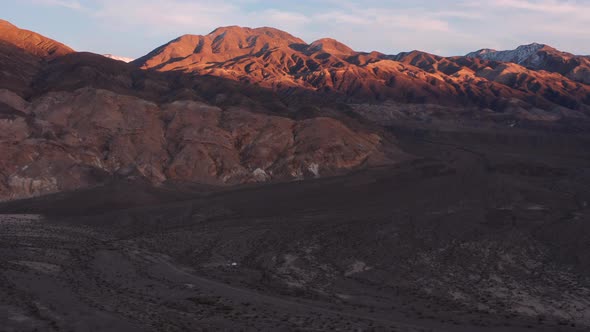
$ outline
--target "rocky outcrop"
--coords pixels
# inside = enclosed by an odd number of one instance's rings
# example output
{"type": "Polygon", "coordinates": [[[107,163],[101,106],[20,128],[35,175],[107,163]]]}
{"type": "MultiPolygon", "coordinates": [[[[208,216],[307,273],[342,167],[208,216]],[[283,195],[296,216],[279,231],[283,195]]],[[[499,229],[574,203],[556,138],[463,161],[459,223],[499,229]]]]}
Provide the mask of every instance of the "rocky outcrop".
{"type": "Polygon", "coordinates": [[[366,165],[390,162],[383,152],[382,139],[378,134],[351,129],[336,119],[322,117],[296,121],[284,117],[253,113],[236,107],[225,110],[197,101],[178,101],[161,105],[138,98],[92,88],[85,88],[70,92],[51,92],[37,98],[29,103],[6,94],[15,105],[24,104],[23,113],[13,119],[0,120],[0,175],[0,199],[12,199],[95,185],[116,176],[145,178],[155,184],[170,180],[225,185],[249,182],[288,180],[328,175],[366,165]]]}

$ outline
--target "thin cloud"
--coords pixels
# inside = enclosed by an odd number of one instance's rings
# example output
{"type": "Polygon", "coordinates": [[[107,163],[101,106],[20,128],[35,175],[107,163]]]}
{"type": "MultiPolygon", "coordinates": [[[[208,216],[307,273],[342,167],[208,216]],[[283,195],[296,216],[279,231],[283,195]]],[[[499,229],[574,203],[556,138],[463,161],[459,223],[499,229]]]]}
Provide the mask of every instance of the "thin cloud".
{"type": "MultiPolygon", "coordinates": [[[[98,22],[104,31],[138,31],[146,35],[146,39],[163,42],[183,34],[205,34],[220,26],[235,25],[252,27],[271,26],[284,30],[309,42],[322,37],[332,37],[350,45],[354,49],[364,51],[376,50],[389,53],[418,49],[443,55],[459,55],[485,47],[508,49],[534,41],[542,42],[571,52],[590,53],[588,42],[590,19],[590,1],[548,0],[506,0],[488,1],[480,0],[434,1],[418,0],[410,2],[398,0],[301,0],[296,3],[265,0],[219,0],[214,2],[203,0],[90,0],[85,3],[84,13],[98,22]]],[[[81,8],[79,1],[59,0],[36,0],[40,3],[77,9],[81,8]]]]}
{"type": "Polygon", "coordinates": [[[80,2],[76,1],[58,0],[33,0],[33,3],[42,5],[51,6],[65,7],[66,8],[78,10],[82,9],[83,7],[80,2]]]}
{"type": "Polygon", "coordinates": [[[284,11],[274,9],[270,9],[263,12],[262,15],[263,17],[267,17],[269,20],[291,24],[302,24],[309,23],[312,19],[307,16],[300,13],[284,11]]]}
{"type": "Polygon", "coordinates": [[[580,10],[581,5],[568,2],[558,1],[537,1],[515,0],[497,0],[490,3],[497,7],[505,7],[515,9],[521,9],[541,12],[554,14],[555,13],[574,13],[580,10]]]}

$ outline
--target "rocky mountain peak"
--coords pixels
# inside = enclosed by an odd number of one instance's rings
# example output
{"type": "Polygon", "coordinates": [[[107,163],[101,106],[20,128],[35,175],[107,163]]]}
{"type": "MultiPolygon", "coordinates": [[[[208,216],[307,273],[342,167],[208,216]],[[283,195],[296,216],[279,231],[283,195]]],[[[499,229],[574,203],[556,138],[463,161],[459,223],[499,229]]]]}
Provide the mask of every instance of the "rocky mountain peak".
{"type": "Polygon", "coordinates": [[[182,61],[184,66],[192,66],[199,63],[216,62],[225,61],[248,55],[252,55],[272,49],[282,48],[286,49],[295,44],[305,44],[304,41],[278,29],[268,27],[252,28],[235,26],[219,27],[206,35],[184,35],[156,49],[147,55],[133,62],[144,68],[151,68],[164,63],[182,61]]]}
{"type": "Polygon", "coordinates": [[[498,51],[491,49],[482,49],[478,51],[467,54],[466,58],[477,58],[485,60],[515,63],[534,70],[541,70],[558,73],[578,82],[586,84],[590,84],[590,57],[576,55],[558,50],[548,45],[537,42],[520,46],[513,50],[498,51]]]}
{"type": "Polygon", "coordinates": [[[487,48],[472,52],[466,55],[467,57],[476,58],[480,58],[486,60],[498,61],[507,62],[513,62],[518,64],[522,64],[526,61],[532,57],[538,52],[542,50],[556,50],[549,46],[535,42],[527,45],[522,45],[513,50],[507,50],[499,51],[492,49],[487,48]]]}
{"type": "Polygon", "coordinates": [[[329,53],[335,55],[343,55],[347,56],[354,55],[356,52],[352,49],[346,45],[334,39],[330,38],[322,38],[311,43],[309,49],[310,51],[315,52],[322,52],[329,53]]]}
{"type": "Polygon", "coordinates": [[[253,28],[234,26],[216,28],[215,30],[206,36],[213,41],[212,43],[226,51],[237,49],[251,48],[274,47],[288,46],[292,44],[301,44],[305,41],[295,37],[288,33],[275,28],[267,27],[253,28]]]}

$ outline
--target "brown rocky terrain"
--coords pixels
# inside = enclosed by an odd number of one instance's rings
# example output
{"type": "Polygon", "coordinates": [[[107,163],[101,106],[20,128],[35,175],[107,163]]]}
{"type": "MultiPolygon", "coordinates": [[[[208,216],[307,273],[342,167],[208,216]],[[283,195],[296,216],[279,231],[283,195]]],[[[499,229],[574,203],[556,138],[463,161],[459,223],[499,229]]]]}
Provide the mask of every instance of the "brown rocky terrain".
{"type": "Polygon", "coordinates": [[[142,99],[93,88],[84,88],[71,92],[51,92],[27,102],[14,95],[8,95],[21,110],[7,106],[0,124],[2,159],[0,165],[4,178],[1,192],[3,198],[16,198],[95,185],[112,175],[144,177],[156,183],[173,180],[221,184],[235,184],[245,182],[297,179],[337,173],[339,170],[352,169],[362,165],[383,163],[389,160],[384,153],[383,138],[376,133],[355,131],[336,119],[324,117],[300,120],[254,113],[239,108],[226,110],[196,101],[179,101],[159,105],[142,99]]]}

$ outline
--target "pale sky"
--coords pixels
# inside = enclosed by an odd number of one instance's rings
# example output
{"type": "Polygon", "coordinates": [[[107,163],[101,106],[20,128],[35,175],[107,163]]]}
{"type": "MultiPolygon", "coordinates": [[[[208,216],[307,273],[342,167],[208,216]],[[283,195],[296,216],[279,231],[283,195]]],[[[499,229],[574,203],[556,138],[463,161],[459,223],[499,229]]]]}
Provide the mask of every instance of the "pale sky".
{"type": "Polygon", "coordinates": [[[168,0],[164,1],[148,0],[0,0],[1,8],[0,17],[20,27],[38,32],[68,45],[79,51],[88,51],[136,58],[183,34],[206,34],[220,26],[236,25],[251,27],[270,26],[284,30],[310,43],[319,38],[332,37],[359,51],[377,51],[392,54],[415,49],[446,56],[461,55],[483,48],[512,49],[519,45],[539,42],[576,54],[590,54],[590,0],[456,0],[417,1],[379,0],[299,0],[295,1],[265,0],[168,0]]]}

